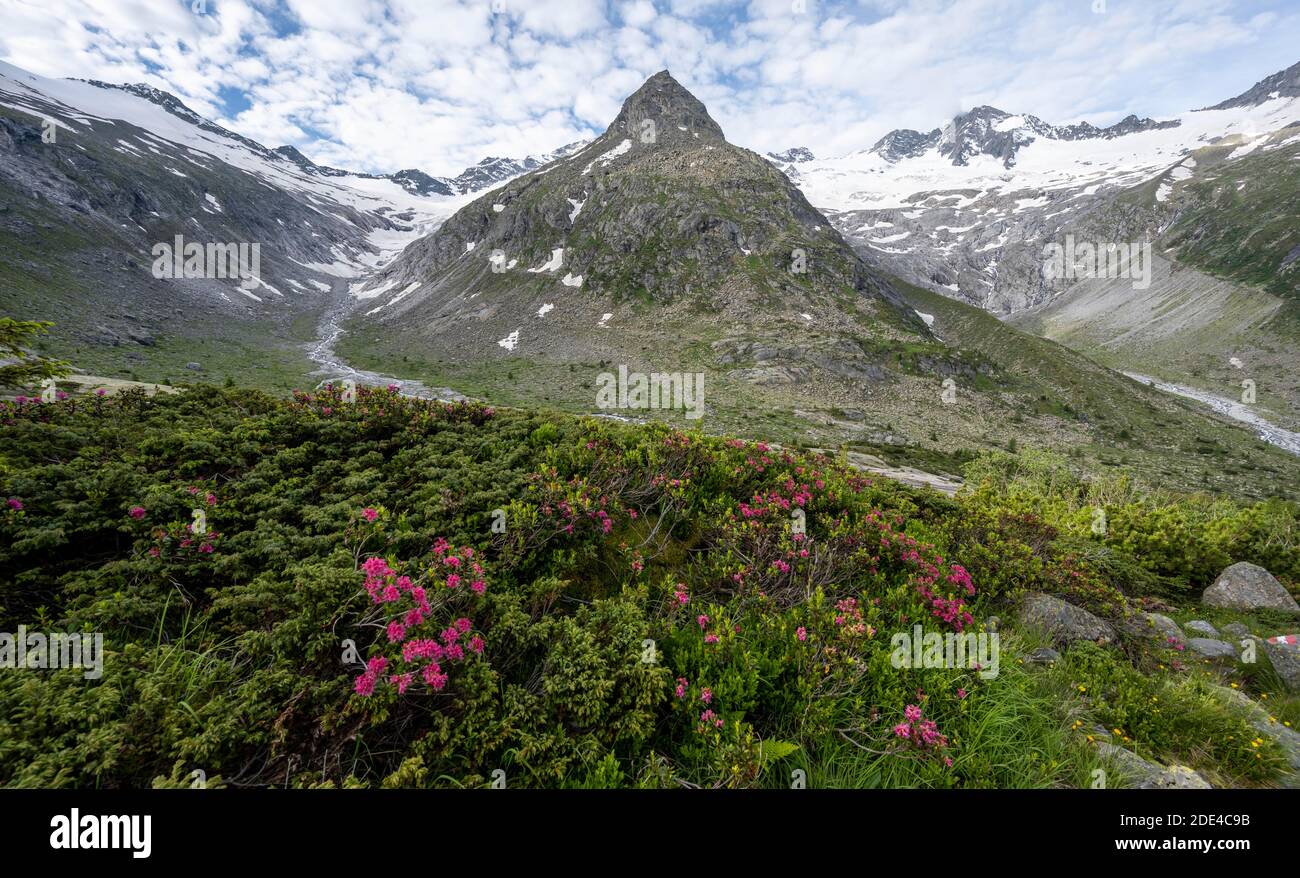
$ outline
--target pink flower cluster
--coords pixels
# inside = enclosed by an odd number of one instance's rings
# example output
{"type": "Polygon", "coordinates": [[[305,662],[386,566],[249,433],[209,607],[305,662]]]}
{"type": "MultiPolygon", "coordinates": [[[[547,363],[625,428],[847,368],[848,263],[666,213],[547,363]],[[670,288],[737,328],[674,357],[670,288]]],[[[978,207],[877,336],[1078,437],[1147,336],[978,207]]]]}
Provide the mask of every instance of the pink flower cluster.
{"type": "Polygon", "coordinates": [[[865,623],[862,611],[856,598],[849,597],[841,600],[836,603],[837,614],[834,618],[834,623],[846,637],[874,636],[875,629],[865,623]]]}
{"type": "Polygon", "coordinates": [[[472,547],[462,547],[458,550],[441,537],[435,541],[433,548],[435,558],[434,571],[440,566],[446,574],[443,583],[448,589],[456,589],[468,578],[470,590],[481,596],[485,591],[486,584],[483,578],[484,571],[482,566],[474,560],[475,552],[472,547]]]}
{"type": "Polygon", "coordinates": [[[388,660],[381,656],[375,656],[369,660],[366,671],[356,679],[354,687],[356,692],[364,696],[372,695],[375,690],[376,684],[388,665],[388,660]]]}
{"type": "MultiPolygon", "coordinates": [[[[388,683],[404,694],[417,676],[433,691],[442,691],[450,679],[442,663],[464,661],[470,654],[482,656],[485,646],[484,638],[473,632],[473,622],[467,617],[460,617],[432,636],[416,637],[417,629],[431,619],[433,612],[427,588],[396,572],[383,557],[374,556],[362,563],[361,572],[365,575],[364,586],[374,604],[392,604],[408,600],[413,606],[389,620],[386,626],[386,635],[388,643],[401,645],[401,661],[408,667],[387,676],[388,683]]],[[[449,590],[458,590],[467,577],[473,594],[482,595],[486,588],[483,567],[476,561],[473,547],[454,548],[446,539],[440,538],[434,544],[429,576],[449,590]]],[[[364,697],[373,694],[377,683],[388,668],[389,660],[381,656],[371,658],[364,673],[355,680],[355,691],[364,697]]]]}
{"type": "MultiPolygon", "coordinates": [[[[904,711],[904,721],[896,725],[893,730],[896,738],[919,750],[934,752],[942,750],[948,746],[948,739],[940,733],[934,721],[924,717],[921,707],[915,704],[909,704],[904,711]]],[[[952,759],[945,755],[944,760],[946,766],[951,767],[952,759]]]]}
{"type": "Polygon", "coordinates": [[[877,512],[873,511],[867,518],[880,530],[881,556],[891,552],[902,562],[913,569],[912,577],[917,593],[930,605],[931,615],[947,623],[959,632],[973,622],[973,617],[966,607],[965,598],[974,596],[976,591],[970,575],[960,564],[948,564],[946,575],[943,570],[944,559],[933,551],[933,547],[919,542],[905,533],[896,530],[877,512]],[[942,581],[947,587],[944,591],[940,591],[942,581]]]}
{"type": "Polygon", "coordinates": [[[782,490],[772,489],[765,494],[756,492],[749,503],[741,502],[738,507],[742,517],[748,519],[758,518],[773,512],[778,512],[784,515],[794,508],[806,508],[813,498],[808,484],[798,484],[792,479],[787,479],[782,490]]]}

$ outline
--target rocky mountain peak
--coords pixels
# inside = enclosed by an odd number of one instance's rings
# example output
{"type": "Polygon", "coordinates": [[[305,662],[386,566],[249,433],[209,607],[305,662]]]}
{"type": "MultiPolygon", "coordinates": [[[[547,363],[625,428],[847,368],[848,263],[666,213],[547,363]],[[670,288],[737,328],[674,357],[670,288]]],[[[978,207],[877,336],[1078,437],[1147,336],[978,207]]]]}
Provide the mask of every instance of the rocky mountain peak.
{"type": "Polygon", "coordinates": [[[807,147],[794,147],[778,153],[770,152],[766,156],[779,163],[797,163],[811,161],[815,159],[814,155],[807,147]]]}
{"type": "Polygon", "coordinates": [[[1205,109],[1218,110],[1255,106],[1278,97],[1287,98],[1300,96],[1300,62],[1297,63],[1262,80],[1240,95],[1205,109]]]}
{"type": "Polygon", "coordinates": [[[605,133],[607,137],[645,141],[646,133],[653,130],[656,143],[689,140],[725,140],[723,132],[702,102],[673,78],[666,69],[650,77],[639,89],[626,99],[619,114],[605,133]]]}
{"type": "Polygon", "coordinates": [[[880,155],[890,162],[896,162],[906,158],[916,158],[938,143],[941,135],[941,129],[937,128],[926,134],[910,129],[897,129],[888,133],[874,144],[869,151],[880,155]]]}
{"type": "Polygon", "coordinates": [[[290,145],[283,145],[271,151],[304,168],[315,168],[315,164],[298,149],[290,145]]]}
{"type": "MultiPolygon", "coordinates": [[[[634,362],[650,349],[631,311],[651,307],[662,332],[653,349],[656,357],[678,356],[722,326],[747,344],[757,338],[790,351],[790,364],[755,366],[752,377],[790,382],[810,376],[813,362],[840,380],[884,375],[855,337],[928,339],[928,330],[888,281],[871,270],[781,171],[757,153],[729,144],[703,104],[663,71],[629,98],[603,136],[575,153],[512,180],[464,206],[431,234],[411,245],[356,294],[368,300],[365,324],[379,323],[412,346],[456,362],[473,358],[535,357],[554,362],[634,362]]],[[[728,348],[728,366],[751,358],[728,348]]]]}
{"type": "Polygon", "coordinates": [[[390,175],[390,179],[402,186],[408,191],[418,195],[453,195],[457,193],[447,181],[439,178],[435,178],[418,169],[405,169],[390,175]]]}

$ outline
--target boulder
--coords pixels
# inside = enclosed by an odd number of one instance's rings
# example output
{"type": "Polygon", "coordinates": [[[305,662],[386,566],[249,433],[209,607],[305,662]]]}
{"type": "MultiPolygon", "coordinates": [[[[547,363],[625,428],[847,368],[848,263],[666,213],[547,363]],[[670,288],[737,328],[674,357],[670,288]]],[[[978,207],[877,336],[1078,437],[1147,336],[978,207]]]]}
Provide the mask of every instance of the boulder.
{"type": "Polygon", "coordinates": [[[1278,676],[1290,693],[1300,693],[1300,644],[1285,642],[1271,642],[1265,639],[1262,643],[1263,649],[1278,676]]]}
{"type": "Polygon", "coordinates": [[[1089,612],[1050,595],[1042,593],[1031,593],[1024,598],[1020,609],[1019,618],[1023,625],[1040,628],[1051,636],[1056,643],[1063,644],[1084,640],[1108,644],[1116,639],[1115,629],[1108,623],[1089,612]]]}
{"type": "Polygon", "coordinates": [[[1026,656],[1025,661],[1030,664],[1037,664],[1050,665],[1060,660],[1061,656],[1056,650],[1049,648],[1040,648],[1033,651],[1026,656]]]}
{"type": "Polygon", "coordinates": [[[1171,617],[1158,613],[1146,613],[1145,617],[1151,627],[1164,639],[1173,638],[1182,641],[1185,636],[1181,628],[1171,617]]]}
{"type": "Polygon", "coordinates": [[[1202,603],[1208,606],[1244,610],[1271,609],[1300,614],[1300,606],[1275,577],[1259,566],[1245,562],[1239,562],[1225,569],[1202,596],[1202,603]]]}
{"type": "Polygon", "coordinates": [[[1237,651],[1234,645],[1218,639],[1198,637],[1187,640],[1187,647],[1201,656],[1212,659],[1236,659],[1237,651]]]}
{"type": "Polygon", "coordinates": [[[1193,620],[1185,623],[1184,627],[1189,631],[1195,632],[1209,638],[1217,638],[1220,636],[1218,631],[1213,625],[1206,621],[1200,620],[1193,620]]]}
{"type": "Polygon", "coordinates": [[[1274,740],[1282,750],[1293,772],[1282,780],[1282,786],[1290,788],[1300,788],[1300,732],[1283,725],[1258,703],[1239,690],[1234,690],[1227,687],[1216,687],[1224,702],[1240,708],[1251,725],[1263,735],[1274,740]]]}
{"type": "Polygon", "coordinates": [[[1222,630],[1224,634],[1229,635],[1238,640],[1240,640],[1251,636],[1251,631],[1246,625],[1240,622],[1234,622],[1224,625],[1222,630]]]}
{"type": "Polygon", "coordinates": [[[1144,759],[1131,751],[1110,743],[1103,742],[1099,746],[1100,754],[1121,766],[1124,773],[1132,776],[1133,788],[1140,789],[1213,789],[1212,785],[1201,775],[1188,767],[1179,765],[1164,766],[1144,759]]]}

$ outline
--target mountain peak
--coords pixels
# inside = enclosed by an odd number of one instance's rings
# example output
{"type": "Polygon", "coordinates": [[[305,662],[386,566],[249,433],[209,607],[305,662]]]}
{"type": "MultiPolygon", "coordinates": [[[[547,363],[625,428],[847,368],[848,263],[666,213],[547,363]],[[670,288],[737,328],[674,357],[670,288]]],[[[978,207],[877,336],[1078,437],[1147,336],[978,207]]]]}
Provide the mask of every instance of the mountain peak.
{"type": "Polygon", "coordinates": [[[1287,69],[1277,72],[1255,84],[1252,88],[1235,97],[1204,109],[1219,110],[1255,106],[1277,97],[1288,98],[1300,96],[1300,61],[1287,69]]]}
{"type": "Polygon", "coordinates": [[[725,140],[722,129],[712,118],[704,104],[671,76],[668,70],[662,70],[649,78],[631,95],[626,99],[619,114],[606,131],[607,135],[645,141],[652,131],[655,140],[710,139],[725,140]]]}
{"type": "Polygon", "coordinates": [[[814,154],[807,147],[793,147],[779,153],[769,152],[766,155],[773,160],[780,163],[798,163],[816,160],[814,154]]]}

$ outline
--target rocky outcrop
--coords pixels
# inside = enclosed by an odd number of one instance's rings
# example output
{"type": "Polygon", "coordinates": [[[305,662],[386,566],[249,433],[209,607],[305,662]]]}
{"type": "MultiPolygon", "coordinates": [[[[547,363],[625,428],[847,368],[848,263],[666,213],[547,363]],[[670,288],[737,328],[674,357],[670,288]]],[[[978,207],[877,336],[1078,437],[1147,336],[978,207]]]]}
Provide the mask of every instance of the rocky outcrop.
{"type": "Polygon", "coordinates": [[[1188,767],[1179,765],[1165,766],[1145,759],[1131,751],[1111,743],[1103,742],[1098,747],[1102,755],[1119,765],[1123,773],[1132,777],[1132,787],[1139,789],[1213,789],[1212,785],[1201,775],[1188,767]]]}
{"type": "Polygon", "coordinates": [[[1145,616],[1148,626],[1166,640],[1172,638],[1182,642],[1185,636],[1179,625],[1171,617],[1158,613],[1147,613],[1145,616]]]}
{"type": "Polygon", "coordinates": [[[1105,644],[1113,643],[1117,634],[1111,625],[1088,611],[1070,604],[1053,596],[1042,593],[1033,593],[1025,597],[1021,605],[1019,618],[1024,625],[1041,629],[1052,637],[1060,645],[1084,640],[1105,644]]]}
{"type": "Polygon", "coordinates": [[[1214,638],[1198,637],[1189,639],[1186,644],[1188,648],[1199,655],[1209,659],[1217,660],[1234,659],[1237,654],[1236,648],[1231,644],[1214,638]]]}
{"type": "Polygon", "coordinates": [[[1250,724],[1263,735],[1275,741],[1282,750],[1292,771],[1290,775],[1283,780],[1283,785],[1292,788],[1300,787],[1300,732],[1285,726],[1274,718],[1258,703],[1240,691],[1224,687],[1217,687],[1217,691],[1225,703],[1241,710],[1250,724]]]}
{"type": "Polygon", "coordinates": [[[1202,597],[1202,604],[1214,607],[1243,610],[1271,609],[1300,615],[1300,606],[1275,577],[1262,567],[1246,562],[1239,562],[1225,569],[1211,586],[1206,589],[1202,597]]]}
{"type": "Polygon", "coordinates": [[[1300,693],[1300,644],[1289,642],[1279,639],[1271,639],[1259,641],[1274,670],[1288,690],[1293,693],[1300,693]]]}

